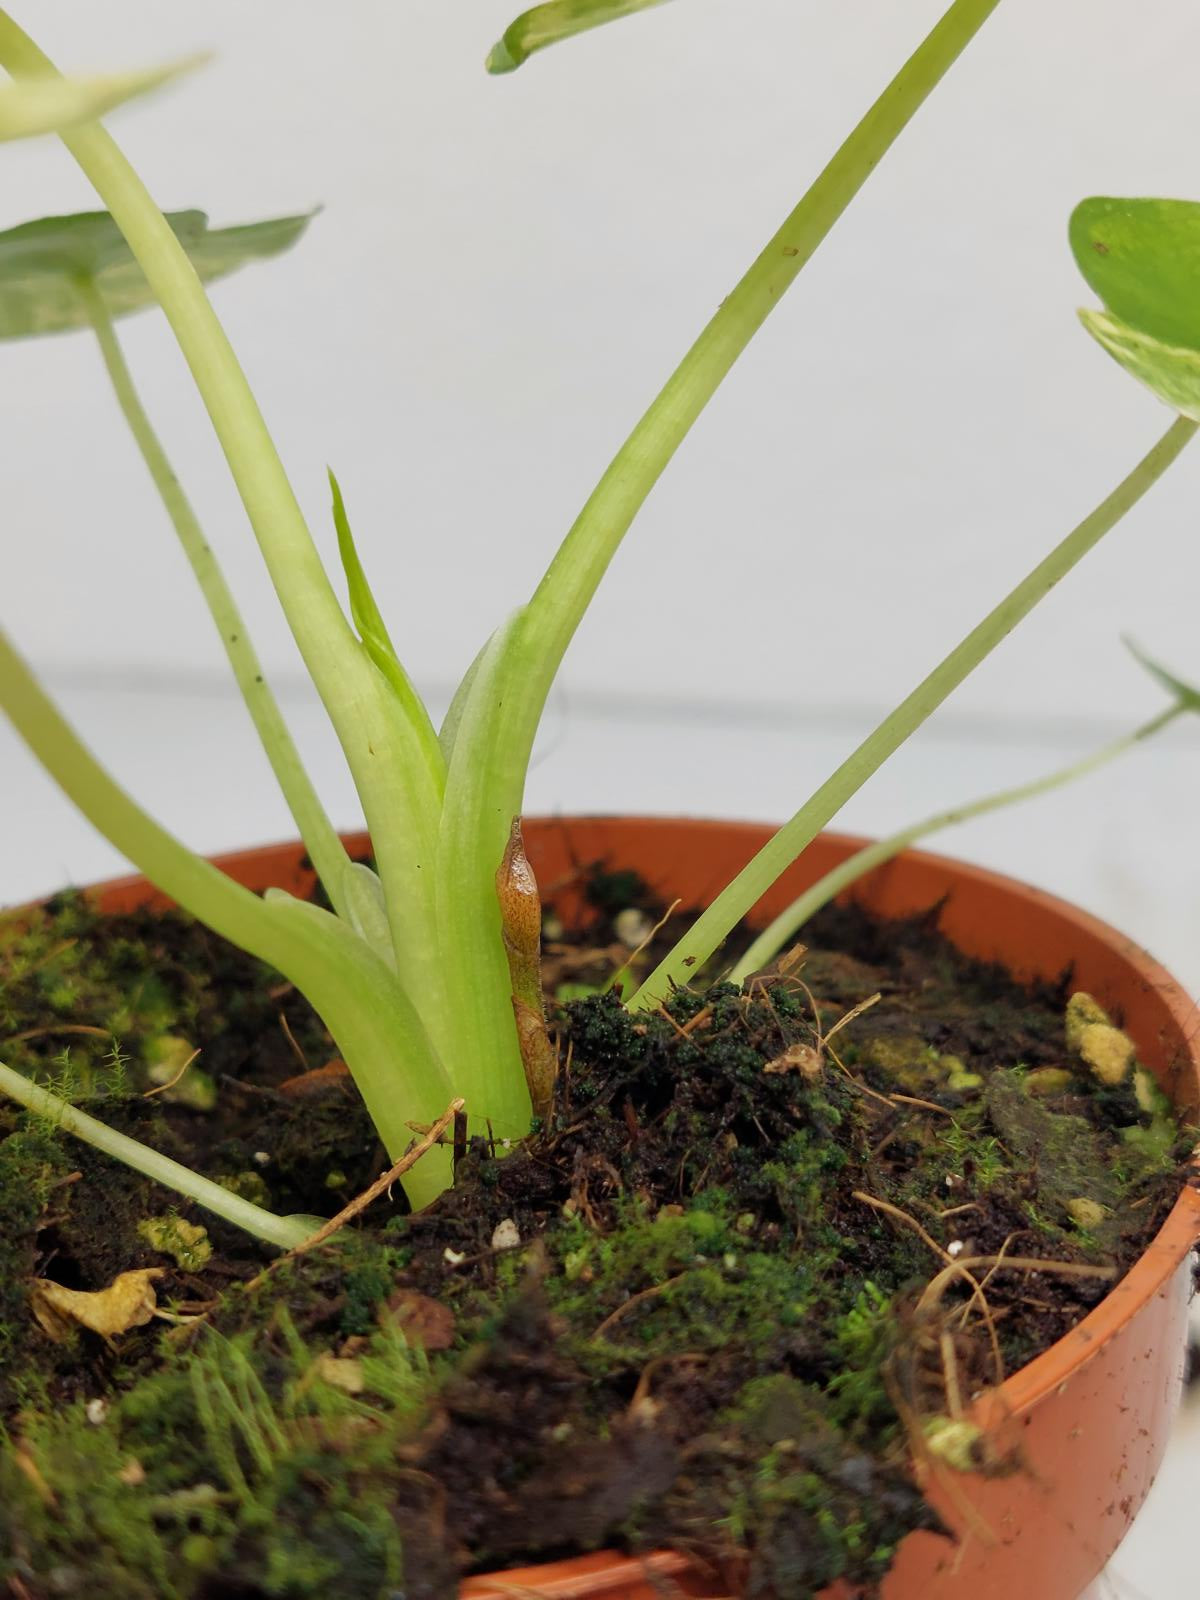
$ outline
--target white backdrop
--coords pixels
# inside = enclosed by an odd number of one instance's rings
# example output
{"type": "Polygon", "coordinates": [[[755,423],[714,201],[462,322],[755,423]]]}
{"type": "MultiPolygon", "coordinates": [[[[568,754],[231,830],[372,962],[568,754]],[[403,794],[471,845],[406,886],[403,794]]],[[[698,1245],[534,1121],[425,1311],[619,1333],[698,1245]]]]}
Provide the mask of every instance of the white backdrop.
{"type": "MultiPolygon", "coordinates": [[[[511,0],[211,0],[201,8],[144,0],[42,0],[23,17],[67,67],[146,64],[211,47],[217,60],[178,89],[120,114],[116,130],[164,206],[205,206],[218,224],[325,205],[297,252],[234,277],[214,292],[330,559],[324,465],[338,468],[364,556],[414,676],[439,701],[500,615],[524,598],[610,454],[725,291],[940,9],[940,0],[683,0],[554,51],[504,81],[485,77],[481,56],[511,14],[511,0]]],[[[1163,426],[1166,414],[1093,347],[1072,314],[1089,297],[1064,244],[1068,210],[1086,192],[1200,194],[1200,99],[1194,93],[1200,15],[1177,0],[1145,0],[1135,29],[1125,0],[1006,0],[862,194],[694,432],[632,531],[568,660],[532,804],[785,815],[894,698],[1122,475],[1163,426]]],[[[249,738],[207,618],[113,405],[88,335],[76,334],[3,347],[6,525],[0,568],[6,622],[108,759],[195,844],[209,849],[289,829],[249,738]]],[[[1158,694],[1118,646],[1122,629],[1196,677],[1198,448],[954,698],[931,729],[849,808],[850,823],[879,829],[1073,756],[1157,706],[1158,694]]],[[[1186,728],[1094,789],[954,835],[947,845],[1024,873],[1112,915],[1200,982],[1193,810],[1200,731],[1186,728]]],[[[356,813],[203,416],[161,319],[148,313],[121,325],[136,376],[250,614],[253,631],[342,822],[356,813]]],[[[6,899],[109,868],[113,858],[54,796],[6,731],[0,744],[6,814],[44,831],[3,844],[6,899]]],[[[52,139],[5,154],[0,226],[94,203],[66,155],[52,139]]]]}
{"type": "MultiPolygon", "coordinates": [[[[337,467],[364,559],[414,677],[440,703],[484,636],[529,590],[608,458],[708,315],[943,5],[940,0],[681,0],[489,80],[481,62],[515,0],[209,0],[201,7],[151,0],[27,0],[13,9],[65,67],[133,67],[212,47],[218,59],[188,83],[114,119],[114,129],[165,207],[206,207],[218,225],[324,205],[297,252],[219,285],[214,294],[331,561],[324,467],[337,467]]],[[[1118,480],[1166,424],[1166,414],[1093,347],[1072,314],[1090,299],[1065,246],[1068,211],[1086,193],[1200,195],[1199,12],[1182,1],[1047,0],[1007,0],[875,176],[734,374],[638,520],[569,658],[531,783],[530,806],[783,815],[1006,589],[1118,480]]],[[[4,619],[97,748],[142,799],[200,849],[227,847],[292,831],[227,681],[219,646],[113,406],[90,339],[80,333],[1,350],[6,525],[0,551],[4,619]]],[[[1122,630],[1199,680],[1200,445],[847,810],[849,824],[876,831],[1058,764],[1147,715],[1161,699],[1116,643],[1122,630]]],[[[1200,989],[1199,726],[1183,728],[1093,786],[955,834],[945,846],[1039,881],[1121,923],[1200,989]]],[[[136,377],[248,611],[253,631],[339,822],[353,824],[356,809],[177,353],[157,316],[121,326],[136,377]]],[[[66,807],[5,727],[0,730],[0,902],[115,870],[115,857],[66,807]]],[[[0,226],[93,205],[88,188],[53,140],[3,153],[0,226]]],[[[1161,1600],[1191,1594],[1178,1548],[1158,1542],[1187,1481],[1181,1458],[1157,1524],[1140,1523],[1122,1576],[1161,1600]]]]}
{"type": "MultiPolygon", "coordinates": [[[[363,550],[415,675],[433,686],[453,681],[503,610],[523,600],[611,452],[738,274],[939,10],[942,0],[682,0],[536,59],[511,79],[487,79],[480,62],[514,0],[214,0],[195,8],[152,0],[43,0],[17,8],[61,61],[80,68],[153,62],[209,46],[219,54],[207,71],[113,124],[164,205],[206,207],[219,224],[326,205],[294,256],[247,271],[215,292],[314,524],[326,535],[325,463],[339,470],[363,550]]],[[[1200,194],[1199,15],[1181,0],[1145,0],[1135,29],[1124,0],[1007,0],[881,168],[704,418],[637,524],[571,656],[566,682],[585,695],[808,709],[876,707],[909,682],[1124,473],[1166,417],[1093,346],[1072,315],[1089,297],[1064,244],[1069,208],[1087,192],[1200,194]]],[[[209,673],[220,657],[83,334],[6,348],[6,590],[19,639],[44,667],[209,673]]],[[[1123,718],[1153,700],[1115,642],[1126,628],[1200,675],[1194,619],[1199,451],[955,699],[955,715],[1010,720],[1123,718]]],[[[246,528],[161,320],[147,314],[123,328],[134,368],[247,602],[271,666],[295,668],[246,528]]],[[[0,225],[92,204],[88,187],[53,140],[5,155],[0,225]]]]}

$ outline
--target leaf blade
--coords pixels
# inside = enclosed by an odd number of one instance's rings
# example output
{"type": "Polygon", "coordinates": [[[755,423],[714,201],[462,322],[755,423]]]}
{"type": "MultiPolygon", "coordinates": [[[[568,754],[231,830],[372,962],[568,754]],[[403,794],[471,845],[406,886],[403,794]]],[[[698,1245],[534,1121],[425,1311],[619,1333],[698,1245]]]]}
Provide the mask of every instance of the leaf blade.
{"type": "Polygon", "coordinates": [[[1082,275],[1113,317],[1137,332],[1168,345],[1200,350],[1200,203],[1183,200],[1095,196],[1078,203],[1071,216],[1068,230],[1071,249],[1082,275]]]}
{"type": "MultiPolygon", "coordinates": [[[[155,297],[115,222],[107,212],[86,212],[36,219],[0,233],[0,339],[14,339],[68,331],[89,326],[88,313],[75,284],[82,278],[89,279],[103,299],[108,314],[115,319],[156,305],[155,297]]],[[[193,209],[167,214],[167,221],[203,283],[217,280],[253,262],[282,254],[301,238],[316,212],[275,218],[221,229],[209,229],[206,213],[193,209]]]]}

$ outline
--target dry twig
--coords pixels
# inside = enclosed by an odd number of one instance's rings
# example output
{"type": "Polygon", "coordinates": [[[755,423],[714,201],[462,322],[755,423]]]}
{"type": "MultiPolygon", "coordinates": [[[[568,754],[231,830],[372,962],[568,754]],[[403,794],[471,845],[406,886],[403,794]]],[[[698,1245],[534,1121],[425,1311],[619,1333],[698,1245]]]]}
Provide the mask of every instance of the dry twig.
{"type": "Polygon", "coordinates": [[[292,1250],[274,1260],[246,1286],[250,1289],[256,1288],[280,1265],[323,1244],[361,1213],[413,1167],[440,1139],[466,1105],[461,1097],[454,1100],[420,1140],[402,1158],[355,1199],[292,1250]]]}

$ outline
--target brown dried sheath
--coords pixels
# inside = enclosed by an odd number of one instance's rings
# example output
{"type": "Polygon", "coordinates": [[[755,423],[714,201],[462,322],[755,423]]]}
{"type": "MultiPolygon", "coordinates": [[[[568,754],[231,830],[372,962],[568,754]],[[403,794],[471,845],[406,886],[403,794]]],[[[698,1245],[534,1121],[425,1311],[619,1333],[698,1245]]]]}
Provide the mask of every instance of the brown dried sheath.
{"type": "Polygon", "coordinates": [[[547,1030],[542,995],[540,961],[541,905],[536,879],[524,850],[520,817],[513,820],[508,842],[496,876],[496,890],[501,912],[503,940],[509,967],[513,1007],[521,1055],[535,1116],[546,1117],[551,1109],[558,1057],[547,1030]]]}

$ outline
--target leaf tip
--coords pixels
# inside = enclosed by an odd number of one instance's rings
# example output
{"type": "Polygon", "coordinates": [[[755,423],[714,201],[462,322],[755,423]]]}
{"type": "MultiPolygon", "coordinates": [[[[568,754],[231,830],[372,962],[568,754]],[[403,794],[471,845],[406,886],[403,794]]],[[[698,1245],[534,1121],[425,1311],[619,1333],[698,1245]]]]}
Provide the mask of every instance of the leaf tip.
{"type": "Polygon", "coordinates": [[[1169,671],[1153,658],[1129,634],[1123,634],[1120,640],[1134,658],[1176,702],[1180,708],[1193,712],[1200,712],[1200,690],[1192,686],[1169,671]]]}
{"type": "Polygon", "coordinates": [[[485,66],[487,72],[492,75],[506,75],[516,70],[526,58],[522,51],[514,54],[506,38],[502,37],[492,48],[486,57],[485,66]]]}

